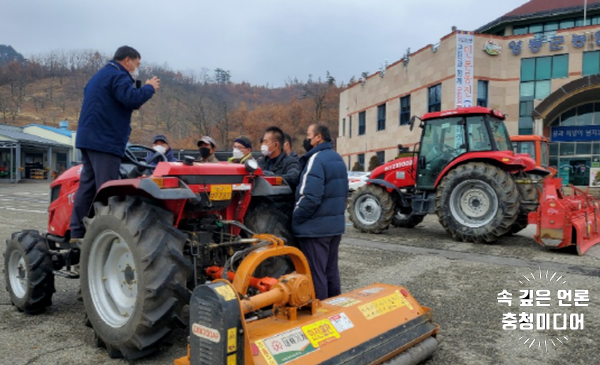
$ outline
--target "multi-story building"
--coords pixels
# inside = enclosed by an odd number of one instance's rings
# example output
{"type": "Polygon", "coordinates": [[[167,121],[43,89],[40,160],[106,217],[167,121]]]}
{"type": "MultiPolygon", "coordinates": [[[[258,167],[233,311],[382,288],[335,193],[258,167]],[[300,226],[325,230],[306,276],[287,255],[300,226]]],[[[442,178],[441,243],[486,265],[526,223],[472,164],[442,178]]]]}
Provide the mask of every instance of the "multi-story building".
{"type": "Polygon", "coordinates": [[[398,152],[398,143],[408,148],[419,141],[420,129],[408,130],[411,115],[420,116],[427,112],[477,105],[498,109],[509,116],[506,121],[510,134],[533,134],[544,135],[551,141],[550,165],[560,168],[563,177],[578,185],[587,185],[590,167],[600,167],[600,0],[533,0],[472,32],[455,31],[443,37],[439,44],[426,46],[376,73],[349,86],[340,96],[340,136],[337,141],[337,148],[351,168],[357,161],[365,167],[373,154],[377,155],[382,162],[394,159],[398,152]]]}

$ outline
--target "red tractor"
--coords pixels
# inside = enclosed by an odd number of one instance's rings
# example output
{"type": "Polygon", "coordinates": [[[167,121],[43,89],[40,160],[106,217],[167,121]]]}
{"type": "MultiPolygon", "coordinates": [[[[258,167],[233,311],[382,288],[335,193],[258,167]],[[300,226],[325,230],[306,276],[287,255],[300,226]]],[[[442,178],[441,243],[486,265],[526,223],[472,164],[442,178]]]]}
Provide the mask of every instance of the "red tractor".
{"type": "MultiPolygon", "coordinates": [[[[499,111],[481,107],[471,107],[425,114],[421,119],[422,137],[414,155],[389,162],[373,170],[367,184],[356,191],[351,197],[348,208],[350,219],[356,228],[363,232],[380,233],[391,225],[412,228],[420,223],[427,214],[436,213],[442,226],[456,240],[479,243],[496,241],[501,236],[517,232],[527,226],[527,213],[537,210],[538,203],[537,181],[550,172],[538,166],[527,154],[515,154],[504,122],[505,116],[499,111]]],[[[411,119],[411,131],[417,117],[411,119]]]]}
{"type": "MultiPolygon", "coordinates": [[[[252,159],[245,164],[198,164],[189,156],[182,162],[167,163],[163,155],[153,157],[164,159],[154,167],[136,158],[130,146],[126,152],[127,160],[121,165],[122,179],[108,182],[100,188],[86,222],[86,233],[81,245],[70,243],[69,225],[74,197],[79,184],[80,166],[72,167],[51,183],[48,231],[42,234],[33,230],[16,231],[7,242],[5,257],[5,271],[7,287],[12,303],[21,311],[38,314],[51,304],[55,277],[80,278],[81,294],[89,324],[95,332],[98,345],[107,348],[111,357],[137,358],[156,351],[172,329],[187,324],[185,309],[193,289],[218,275],[227,279],[249,252],[267,244],[268,239],[253,232],[270,233],[292,243],[287,212],[293,201],[292,190],[278,177],[265,177],[252,159]],[[130,178],[137,167],[153,170],[146,177],[130,178]],[[81,270],[73,270],[78,264],[81,270]]],[[[275,258],[254,273],[260,277],[268,276],[279,277],[293,268],[289,260],[275,258]]],[[[269,286],[259,282],[256,287],[266,290],[269,286]]]]}

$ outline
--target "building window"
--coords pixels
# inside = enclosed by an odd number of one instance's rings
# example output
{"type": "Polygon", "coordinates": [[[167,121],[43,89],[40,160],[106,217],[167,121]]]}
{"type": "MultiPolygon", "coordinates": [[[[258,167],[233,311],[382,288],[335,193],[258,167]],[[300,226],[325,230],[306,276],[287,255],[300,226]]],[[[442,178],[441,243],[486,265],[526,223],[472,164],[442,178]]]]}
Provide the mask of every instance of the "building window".
{"type": "Polygon", "coordinates": [[[400,125],[408,125],[410,122],[410,112],[411,114],[410,107],[411,109],[410,102],[410,95],[407,95],[407,96],[400,98],[400,125]]]}
{"type": "Polygon", "coordinates": [[[478,106],[487,107],[488,105],[488,81],[478,80],[477,87],[477,104],[478,106]]]}
{"type": "Polygon", "coordinates": [[[577,126],[600,125],[600,103],[587,103],[572,108],[566,111],[552,121],[549,126],[551,127],[562,126],[577,126]]]}
{"type": "Polygon", "coordinates": [[[349,138],[353,137],[352,136],[352,116],[349,116],[349,130],[348,128],[349,138]]]}
{"type": "Polygon", "coordinates": [[[366,131],[366,111],[364,111],[359,113],[359,118],[358,135],[364,135],[366,131]]]}
{"type": "Polygon", "coordinates": [[[568,77],[568,53],[561,55],[523,59],[521,63],[521,76],[520,95],[521,99],[543,99],[550,95],[551,89],[551,79],[568,77]]]}
{"type": "Polygon", "coordinates": [[[532,115],[533,109],[533,100],[521,100],[519,107],[519,135],[528,135],[533,134],[533,119],[532,115]]]}
{"type": "MultiPolygon", "coordinates": [[[[513,29],[513,35],[534,34],[545,34],[545,41],[549,41],[551,34],[555,36],[557,29],[567,29],[584,26],[584,21],[583,17],[578,17],[576,18],[570,18],[561,20],[560,22],[556,21],[552,21],[544,23],[535,23],[526,25],[516,26],[513,29]]],[[[587,16],[585,23],[586,26],[600,24],[600,16],[587,16]]]]}
{"type": "Polygon", "coordinates": [[[363,168],[364,171],[365,159],[365,155],[363,154],[359,154],[357,155],[358,157],[358,162],[363,168]]]}
{"type": "Polygon", "coordinates": [[[376,152],[377,157],[379,160],[380,164],[384,164],[385,162],[385,151],[380,151],[376,152]]]}
{"type": "Polygon", "coordinates": [[[382,104],[377,107],[377,129],[378,131],[385,130],[386,116],[386,104],[382,104]]]}
{"type": "Polygon", "coordinates": [[[347,119],[343,118],[342,123],[342,136],[345,136],[346,132],[346,120],[347,119]]]}
{"type": "Polygon", "coordinates": [[[441,111],[441,84],[440,84],[433,86],[428,89],[428,112],[432,112],[441,111]]]}
{"type": "Polygon", "coordinates": [[[582,75],[585,76],[599,74],[600,72],[600,51],[595,51],[591,52],[583,52],[583,56],[582,75]]]}

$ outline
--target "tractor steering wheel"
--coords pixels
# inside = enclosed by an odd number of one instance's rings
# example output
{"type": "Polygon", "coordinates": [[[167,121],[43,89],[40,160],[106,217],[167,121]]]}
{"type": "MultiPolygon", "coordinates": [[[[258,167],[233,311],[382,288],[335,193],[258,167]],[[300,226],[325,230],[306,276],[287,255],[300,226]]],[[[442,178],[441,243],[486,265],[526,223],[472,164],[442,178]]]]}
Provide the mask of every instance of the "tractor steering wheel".
{"type": "Polygon", "coordinates": [[[458,151],[461,149],[459,148],[455,148],[450,146],[446,144],[444,144],[442,145],[446,148],[445,149],[444,153],[448,154],[449,153],[451,154],[453,152],[458,151]]]}
{"type": "Polygon", "coordinates": [[[152,162],[159,159],[165,162],[169,162],[167,158],[164,154],[144,145],[132,145],[127,146],[125,150],[125,155],[130,162],[136,166],[141,167],[139,168],[154,170],[157,165],[151,165],[152,162]],[[140,148],[148,151],[153,153],[150,160],[142,162],[136,157],[131,148],[140,148]]]}

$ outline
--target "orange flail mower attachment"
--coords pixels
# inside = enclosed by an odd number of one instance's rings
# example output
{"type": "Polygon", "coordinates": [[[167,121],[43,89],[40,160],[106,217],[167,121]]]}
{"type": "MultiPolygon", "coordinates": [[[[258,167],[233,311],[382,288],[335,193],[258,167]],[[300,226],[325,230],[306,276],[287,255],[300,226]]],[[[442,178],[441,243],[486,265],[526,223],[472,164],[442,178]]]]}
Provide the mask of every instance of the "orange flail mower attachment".
{"type": "Polygon", "coordinates": [[[219,365],[239,364],[259,365],[350,364],[380,364],[393,358],[403,364],[414,365],[431,356],[437,347],[436,336],[439,328],[432,320],[431,310],[419,304],[405,288],[383,284],[375,284],[322,301],[316,300],[310,269],[304,255],[296,248],[282,245],[276,241],[271,241],[271,245],[257,249],[246,256],[237,269],[232,281],[221,279],[200,286],[195,289],[190,300],[190,343],[187,355],[174,361],[176,365],[202,364],[219,365]],[[294,264],[295,272],[283,276],[267,291],[252,296],[248,294],[252,273],[264,260],[276,256],[288,256],[294,264]]]}
{"type": "Polygon", "coordinates": [[[576,245],[578,254],[582,255],[591,247],[600,242],[600,201],[585,191],[570,186],[573,191],[572,195],[565,196],[562,191],[562,179],[556,178],[545,178],[543,182],[543,189],[538,210],[528,214],[528,223],[537,225],[537,232],[534,238],[540,244],[551,249],[558,249],[576,245]]]}

